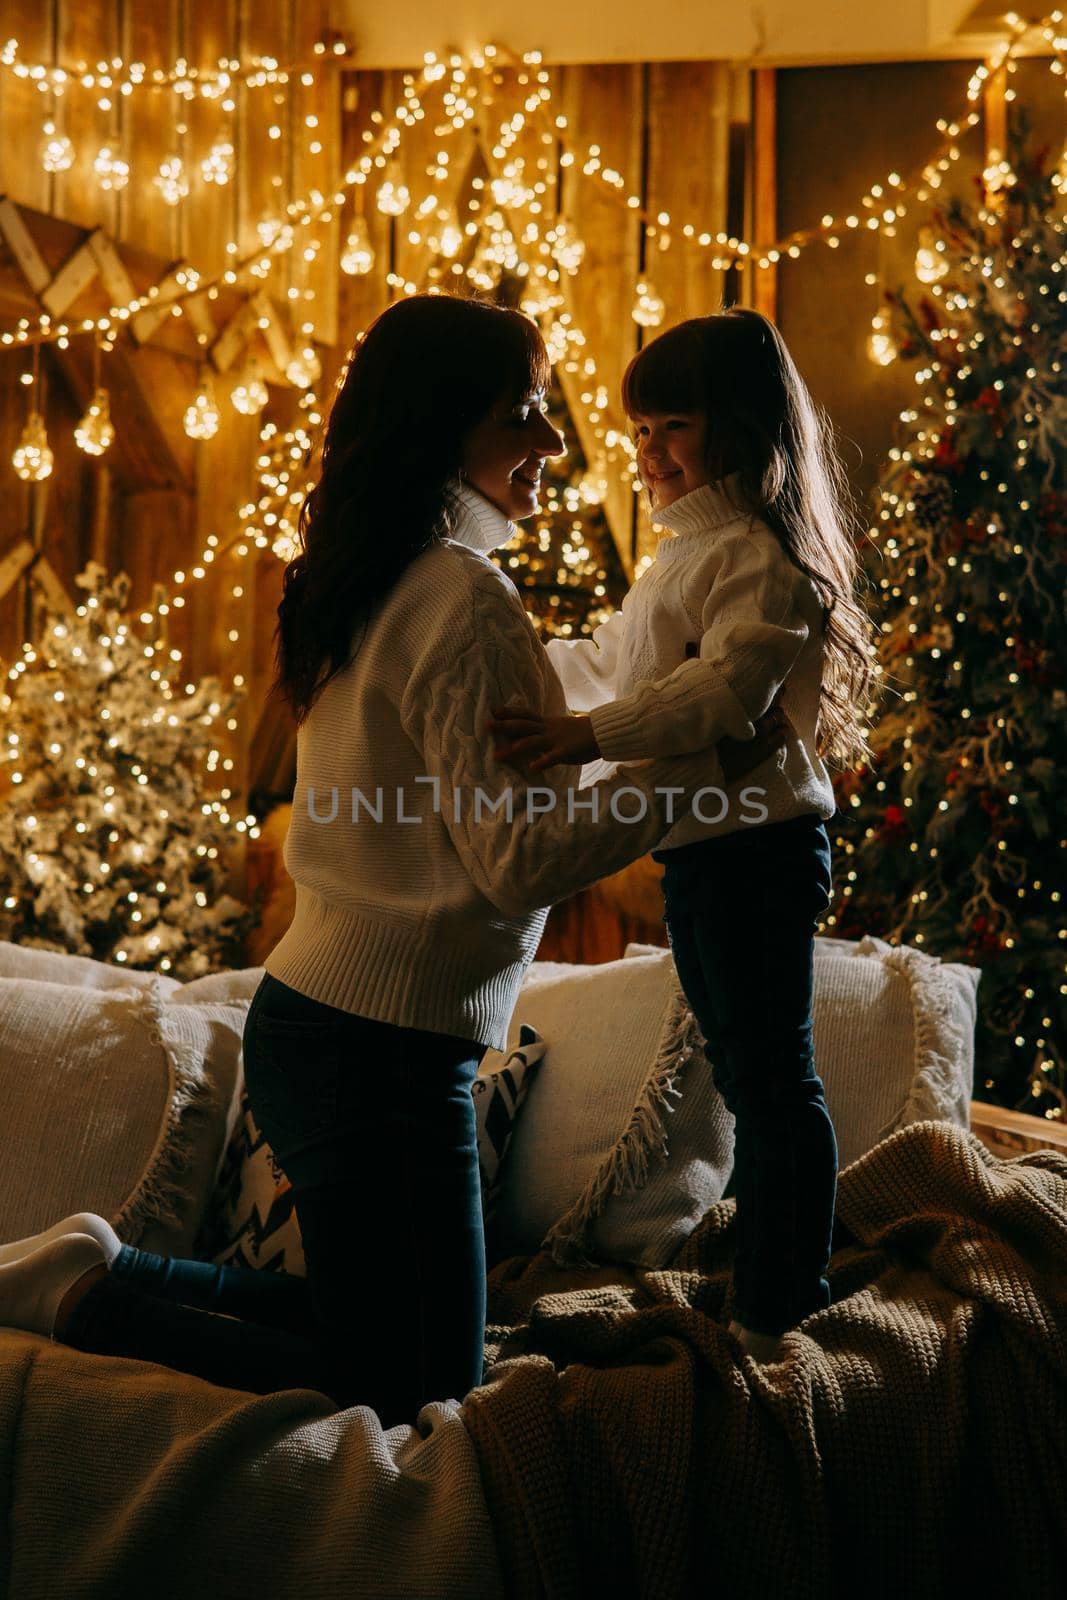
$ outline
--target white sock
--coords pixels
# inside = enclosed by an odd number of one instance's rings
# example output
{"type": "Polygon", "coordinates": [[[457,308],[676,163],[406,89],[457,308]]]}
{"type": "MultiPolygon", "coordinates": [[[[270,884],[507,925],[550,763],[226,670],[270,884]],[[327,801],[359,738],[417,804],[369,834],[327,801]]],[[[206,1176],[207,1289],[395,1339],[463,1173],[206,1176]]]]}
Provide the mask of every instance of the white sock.
{"type": "Polygon", "coordinates": [[[122,1242],[110,1225],[103,1217],[90,1213],[78,1213],[65,1218],[41,1233],[0,1246],[0,1265],[16,1261],[55,1239],[71,1234],[84,1234],[96,1239],[104,1251],[107,1265],[111,1265],[122,1247],[122,1242]]]}
{"type": "Polygon", "coordinates": [[[0,1325],[53,1337],[57,1312],[64,1296],[83,1276],[95,1267],[107,1264],[104,1249],[96,1239],[84,1234],[68,1234],[53,1240],[20,1259],[0,1266],[0,1325]]]}
{"type": "Polygon", "coordinates": [[[784,1359],[784,1347],[782,1341],[782,1336],[762,1334],[746,1328],[734,1319],[729,1324],[728,1331],[736,1337],[745,1351],[758,1361],[763,1362],[778,1361],[784,1359]]]}

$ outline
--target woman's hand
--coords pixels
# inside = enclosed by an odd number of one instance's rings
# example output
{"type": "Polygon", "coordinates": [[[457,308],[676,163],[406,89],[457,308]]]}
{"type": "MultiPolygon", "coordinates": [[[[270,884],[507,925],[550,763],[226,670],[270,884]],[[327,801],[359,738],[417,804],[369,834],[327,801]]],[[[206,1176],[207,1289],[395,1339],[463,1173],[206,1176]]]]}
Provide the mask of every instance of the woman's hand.
{"type": "Polygon", "coordinates": [[[524,706],[493,708],[493,719],[485,725],[494,742],[494,752],[498,761],[517,766],[527,765],[530,772],[542,771],[559,764],[581,765],[598,758],[600,753],[589,716],[544,717],[524,706]]]}
{"type": "MultiPolygon", "coordinates": [[[[600,754],[589,716],[544,717],[526,707],[493,707],[493,718],[485,728],[493,736],[496,759],[521,768],[528,763],[530,771],[542,771],[558,764],[583,764],[598,758],[600,754]]],[[[756,768],[786,743],[793,728],[784,712],[776,705],[755,722],[755,738],[740,741],[726,735],[715,746],[727,782],[733,782],[756,768]]]]}

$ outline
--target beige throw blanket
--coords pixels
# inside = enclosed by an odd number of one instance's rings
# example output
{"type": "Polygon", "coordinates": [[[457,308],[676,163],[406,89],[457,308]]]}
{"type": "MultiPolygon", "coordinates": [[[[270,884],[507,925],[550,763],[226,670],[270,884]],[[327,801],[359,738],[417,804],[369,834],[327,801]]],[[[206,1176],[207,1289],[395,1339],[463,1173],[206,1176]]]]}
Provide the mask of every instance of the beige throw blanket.
{"type": "Polygon", "coordinates": [[[324,1397],[299,1389],[261,1398],[212,1386],[159,1367],[74,1352],[29,1335],[0,1331],[0,1595],[5,1600],[411,1600],[504,1600],[474,1454],[454,1401],[423,1407],[417,1428],[402,1426],[384,1432],[368,1407],[339,1412],[324,1397]]]}
{"type": "Polygon", "coordinates": [[[499,1264],[490,1279],[490,1341],[497,1363],[463,1405],[462,1417],[477,1445],[508,1600],[577,1600],[593,1594],[663,1600],[709,1595],[781,1600],[843,1600],[999,1593],[1063,1600],[1067,1577],[1067,1156],[1043,1150],[1002,1163],[968,1132],[945,1122],[923,1122],[899,1131],[840,1174],[837,1212],[856,1242],[835,1252],[831,1273],[834,1303],[788,1336],[785,1363],[763,1367],[738,1359],[723,1324],[736,1205],[724,1200],[710,1211],[668,1271],[560,1270],[545,1253],[499,1264]]]}

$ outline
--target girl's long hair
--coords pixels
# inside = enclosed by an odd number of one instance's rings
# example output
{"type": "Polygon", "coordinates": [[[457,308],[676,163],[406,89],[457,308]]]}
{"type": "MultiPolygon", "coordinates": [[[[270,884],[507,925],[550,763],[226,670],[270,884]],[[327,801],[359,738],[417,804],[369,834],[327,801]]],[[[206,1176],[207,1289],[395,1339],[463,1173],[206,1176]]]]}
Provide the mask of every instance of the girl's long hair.
{"type": "Polygon", "coordinates": [[[394,303],[374,321],[352,353],[327,424],[319,480],[306,498],[299,519],[300,551],[286,566],[275,638],[276,677],[271,691],[284,697],[301,724],[324,687],[351,660],[356,621],[390,589],[417,554],[453,531],[455,511],[447,485],[460,474],[464,438],[504,393],[518,399],[547,388],[550,364],[537,326],[520,312],[471,298],[423,293],[394,303]]]}
{"type": "Polygon", "coordinates": [[[856,545],[859,521],[827,416],[814,403],[778,330],[768,319],[751,309],[734,308],[719,314],[685,321],[667,331],[634,356],[623,377],[623,404],[629,417],[676,411],[705,413],[707,423],[708,472],[712,482],[739,472],[742,509],[754,512],[775,532],[792,562],[812,579],[823,605],[825,646],[822,690],[815,743],[821,758],[844,769],[873,757],[864,726],[876,680],[872,667],[873,625],[854,592],[862,576],[856,545]]]}

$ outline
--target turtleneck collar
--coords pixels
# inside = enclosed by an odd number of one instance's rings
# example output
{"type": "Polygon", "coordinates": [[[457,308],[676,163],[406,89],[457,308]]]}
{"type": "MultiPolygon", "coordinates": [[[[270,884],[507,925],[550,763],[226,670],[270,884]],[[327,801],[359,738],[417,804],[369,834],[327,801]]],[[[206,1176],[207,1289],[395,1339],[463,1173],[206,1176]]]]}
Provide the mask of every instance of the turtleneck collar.
{"type": "Polygon", "coordinates": [[[707,536],[747,515],[740,486],[740,474],[735,473],[715,483],[701,486],[680,497],[667,507],[652,513],[653,524],[669,528],[674,536],[661,539],[657,546],[657,554],[661,555],[679,547],[688,547],[694,538],[707,536]]]}
{"type": "Polygon", "coordinates": [[[494,505],[468,484],[453,479],[449,485],[457,507],[454,529],[450,537],[455,541],[486,555],[509,542],[517,533],[517,527],[494,505]]]}

